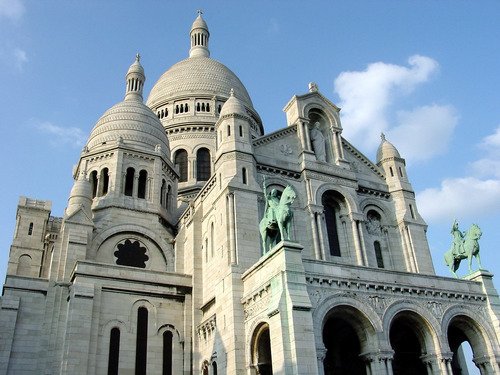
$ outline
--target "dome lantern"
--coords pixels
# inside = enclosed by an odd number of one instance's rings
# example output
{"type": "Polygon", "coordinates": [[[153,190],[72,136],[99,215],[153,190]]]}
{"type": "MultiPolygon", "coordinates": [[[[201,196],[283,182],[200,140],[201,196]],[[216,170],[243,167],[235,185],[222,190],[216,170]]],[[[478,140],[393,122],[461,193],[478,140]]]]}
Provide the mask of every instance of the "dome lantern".
{"type": "Polygon", "coordinates": [[[210,57],[210,52],[208,48],[209,38],[210,34],[206,23],[202,17],[202,11],[198,9],[198,16],[193,23],[191,28],[190,35],[191,46],[189,54],[189,57],[210,57]]]}
{"type": "Polygon", "coordinates": [[[137,52],[135,61],[130,67],[126,75],[126,91],[125,100],[138,100],[143,101],[142,93],[145,80],[145,75],[144,70],[140,62],[140,56],[137,52]]]}

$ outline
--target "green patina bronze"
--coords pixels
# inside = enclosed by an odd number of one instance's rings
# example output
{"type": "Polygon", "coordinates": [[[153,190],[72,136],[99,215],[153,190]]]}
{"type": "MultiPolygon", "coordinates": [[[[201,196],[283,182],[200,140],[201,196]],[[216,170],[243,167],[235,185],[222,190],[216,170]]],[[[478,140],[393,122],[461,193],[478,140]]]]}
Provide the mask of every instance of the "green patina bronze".
{"type": "Polygon", "coordinates": [[[279,199],[278,192],[275,188],[268,194],[264,176],[263,189],[266,202],[264,216],[260,222],[259,227],[262,239],[262,244],[264,255],[273,247],[283,239],[286,240],[290,240],[290,232],[293,216],[293,212],[290,206],[294,201],[296,197],[296,193],[290,185],[286,186],[279,199]]]}
{"type": "Polygon", "coordinates": [[[459,229],[457,220],[455,220],[452,226],[451,233],[453,237],[453,242],[450,249],[444,254],[444,259],[446,264],[454,276],[458,277],[456,273],[460,265],[461,260],[468,259],[469,272],[472,272],[472,256],[476,258],[480,270],[481,266],[479,252],[479,240],[482,234],[481,230],[477,224],[472,224],[468,231],[462,233],[459,229]]]}

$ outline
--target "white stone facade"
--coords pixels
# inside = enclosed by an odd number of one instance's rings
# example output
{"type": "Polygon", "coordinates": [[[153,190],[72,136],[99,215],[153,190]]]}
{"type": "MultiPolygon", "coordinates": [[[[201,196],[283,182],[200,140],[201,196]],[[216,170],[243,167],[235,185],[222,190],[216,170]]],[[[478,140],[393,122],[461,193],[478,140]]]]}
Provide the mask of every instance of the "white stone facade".
{"type": "Polygon", "coordinates": [[[145,105],[141,91],[146,77],[138,56],[126,74],[126,97],[103,115],[90,134],[74,173],[75,181],[63,219],[50,216],[51,203],[21,197],[0,308],[0,374],[459,374],[463,360],[459,345],[469,341],[480,374],[500,374],[500,302],[489,272],[481,270],[462,280],[435,276],[426,236],[426,224],[420,216],[402,156],[383,136],[375,164],[343,138],[339,109],[311,83],[307,93],[294,96],[285,107],[286,127],[266,135],[262,123],[243,84],[229,69],[209,56],[209,28],[200,15],[192,25],[190,56],[166,71],[154,86],[145,105]],[[291,186],[296,194],[290,240],[278,242],[272,249],[264,249],[258,225],[265,212],[264,180],[268,192],[291,186]]]}

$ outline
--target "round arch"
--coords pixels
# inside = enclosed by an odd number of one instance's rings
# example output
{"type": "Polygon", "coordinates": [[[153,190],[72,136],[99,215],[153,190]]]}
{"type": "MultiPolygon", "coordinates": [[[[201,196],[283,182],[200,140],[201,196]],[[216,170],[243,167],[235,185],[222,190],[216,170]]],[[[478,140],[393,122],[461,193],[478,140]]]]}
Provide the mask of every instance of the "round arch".
{"type": "Polygon", "coordinates": [[[333,191],[341,195],[345,199],[346,205],[346,210],[351,213],[356,213],[360,212],[358,205],[356,201],[349,190],[345,188],[335,184],[331,183],[324,183],[318,187],[313,195],[315,198],[314,204],[321,205],[321,201],[324,194],[328,191],[333,191]]]}
{"type": "Polygon", "coordinates": [[[457,345],[457,341],[468,341],[472,349],[475,358],[493,356],[499,350],[496,338],[493,333],[494,329],[487,320],[475,311],[465,306],[452,306],[446,310],[443,316],[441,327],[446,345],[449,345],[449,349],[456,354],[457,345]]]}
{"type": "Polygon", "coordinates": [[[305,118],[310,118],[311,112],[319,112],[319,114],[323,115],[328,125],[338,127],[340,127],[340,120],[337,115],[328,108],[327,108],[321,103],[317,102],[313,102],[307,104],[303,109],[303,114],[305,118]]]}
{"type": "Polygon", "coordinates": [[[132,233],[145,238],[155,245],[166,263],[166,271],[174,271],[175,269],[174,253],[172,245],[169,244],[154,231],[142,226],[127,224],[122,224],[110,228],[102,232],[93,240],[90,252],[92,259],[96,258],[99,250],[106,241],[111,238],[122,233],[127,234],[125,233],[131,234],[132,233]]]}
{"type": "Polygon", "coordinates": [[[268,322],[260,322],[254,329],[251,337],[250,346],[250,366],[257,369],[258,373],[261,375],[273,375],[270,330],[268,322]]]}

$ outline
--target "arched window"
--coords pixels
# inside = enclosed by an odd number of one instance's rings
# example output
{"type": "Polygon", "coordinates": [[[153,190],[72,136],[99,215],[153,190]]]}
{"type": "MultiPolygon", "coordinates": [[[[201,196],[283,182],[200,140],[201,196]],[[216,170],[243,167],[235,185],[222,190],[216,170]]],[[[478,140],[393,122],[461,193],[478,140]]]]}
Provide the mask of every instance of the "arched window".
{"type": "Polygon", "coordinates": [[[374,247],[377,264],[378,268],[384,268],[384,264],[381,247],[379,240],[374,242],[374,247]]]}
{"type": "Polygon", "coordinates": [[[330,255],[335,256],[341,256],[339,240],[338,229],[338,217],[340,209],[336,195],[338,195],[334,191],[329,191],[324,193],[322,197],[322,203],[324,207],[324,212],[327,232],[329,245],[330,255]]]}
{"type": "Polygon", "coordinates": [[[200,105],[200,103],[197,103],[196,110],[199,112],[201,110],[200,105]]]}
{"type": "Polygon", "coordinates": [[[174,158],[174,162],[175,166],[179,169],[180,176],[179,178],[179,182],[183,182],[187,181],[188,177],[188,158],[187,151],[183,149],[177,151],[174,158]]]}
{"type": "Polygon", "coordinates": [[[147,342],[148,320],[148,310],[144,307],[139,307],[138,311],[137,320],[136,350],[135,369],[135,375],[146,375],[147,351],[147,342]]]}
{"type": "Polygon", "coordinates": [[[104,168],[101,172],[100,181],[101,179],[101,190],[100,195],[102,196],[107,194],[109,186],[109,176],[108,172],[109,172],[108,168],[104,168]]]}
{"type": "Polygon", "coordinates": [[[135,172],[135,168],[129,167],[126,172],[125,184],[124,193],[127,196],[132,196],[133,192],[133,188],[135,172]]]}
{"type": "Polygon", "coordinates": [[[231,129],[229,124],[227,127],[227,135],[228,137],[231,136],[231,129]]]}
{"type": "Polygon", "coordinates": [[[148,174],[146,170],[142,170],[139,172],[138,187],[138,198],[144,199],[146,196],[147,178],[148,174]]]}
{"type": "Polygon", "coordinates": [[[119,359],[120,337],[120,332],[119,328],[115,327],[111,329],[110,336],[109,350],[108,363],[108,375],[118,375],[119,363],[119,359]]]}
{"type": "Polygon", "coordinates": [[[187,113],[189,108],[187,103],[185,103],[184,106],[184,112],[186,112],[187,113]]]}
{"type": "Polygon", "coordinates": [[[162,179],[162,182],[160,192],[160,204],[161,206],[166,208],[165,196],[166,188],[166,183],[165,179],[162,179]]]}
{"type": "Polygon", "coordinates": [[[172,344],[173,340],[173,336],[172,332],[166,330],[163,334],[163,368],[162,375],[172,375],[172,352],[173,346],[172,344]]]}
{"type": "Polygon", "coordinates": [[[16,273],[17,275],[22,276],[30,276],[31,274],[31,265],[32,259],[28,254],[24,254],[19,257],[18,262],[16,273]]]}
{"type": "Polygon", "coordinates": [[[217,108],[218,113],[222,112],[221,111],[221,105],[219,104],[217,108]]]}
{"type": "Polygon", "coordinates": [[[394,175],[393,168],[391,167],[389,167],[389,169],[391,177],[395,176],[394,175]]]}
{"type": "Polygon", "coordinates": [[[210,178],[211,170],[211,166],[210,153],[208,149],[204,148],[200,148],[197,152],[197,181],[206,181],[210,178]]]}
{"type": "Polygon", "coordinates": [[[210,112],[210,105],[208,102],[206,105],[206,112],[210,112]]]}
{"type": "Polygon", "coordinates": [[[217,364],[214,360],[214,362],[212,362],[212,373],[213,375],[217,375],[218,374],[217,369],[217,364]]]}
{"type": "Polygon", "coordinates": [[[177,104],[175,107],[175,114],[178,114],[179,112],[179,107],[177,104]]]}
{"type": "Polygon", "coordinates": [[[255,331],[252,341],[252,362],[254,366],[258,369],[258,374],[264,374],[269,375],[273,374],[272,363],[271,341],[270,336],[270,332],[268,324],[262,323],[255,331]]]}
{"type": "Polygon", "coordinates": [[[33,231],[33,227],[34,225],[32,221],[29,225],[28,231],[28,235],[29,235],[31,236],[33,231]]]}
{"type": "Polygon", "coordinates": [[[202,103],[201,106],[201,111],[205,112],[205,103],[202,103]]]}
{"type": "Polygon", "coordinates": [[[90,179],[92,190],[92,198],[95,198],[97,194],[97,186],[98,184],[97,171],[93,171],[90,175],[90,179]]]}

